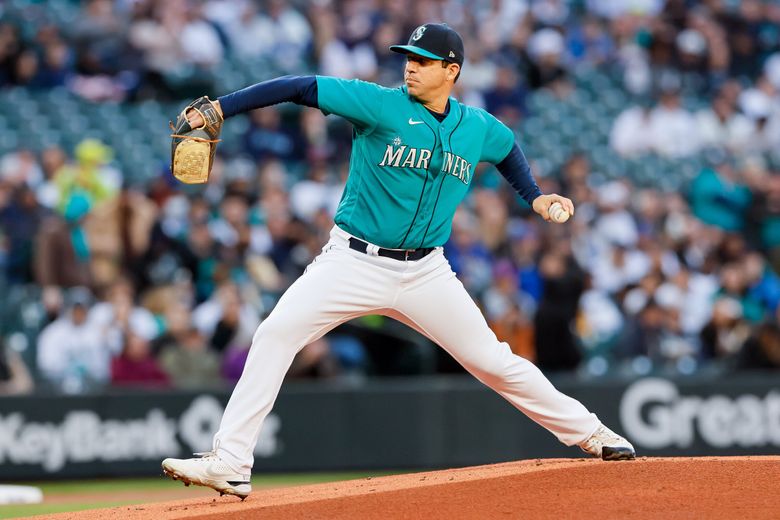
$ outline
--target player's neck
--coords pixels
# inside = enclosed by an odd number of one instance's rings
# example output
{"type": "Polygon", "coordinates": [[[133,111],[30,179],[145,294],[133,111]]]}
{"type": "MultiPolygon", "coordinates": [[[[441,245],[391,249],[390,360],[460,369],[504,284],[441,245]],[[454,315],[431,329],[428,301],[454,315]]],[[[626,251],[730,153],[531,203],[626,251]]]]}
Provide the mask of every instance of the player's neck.
{"type": "Polygon", "coordinates": [[[443,95],[431,101],[423,102],[423,106],[429,110],[441,114],[445,112],[447,105],[449,99],[447,95],[443,95]]]}

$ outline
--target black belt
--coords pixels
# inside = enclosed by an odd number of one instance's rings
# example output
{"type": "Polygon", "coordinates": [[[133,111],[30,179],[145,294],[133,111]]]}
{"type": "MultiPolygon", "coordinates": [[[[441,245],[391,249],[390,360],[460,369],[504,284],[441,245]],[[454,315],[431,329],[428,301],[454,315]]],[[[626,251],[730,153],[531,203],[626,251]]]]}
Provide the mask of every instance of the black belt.
{"type": "MultiPolygon", "coordinates": [[[[436,248],[426,248],[403,250],[379,248],[377,254],[380,256],[391,258],[397,260],[418,260],[424,257],[433,251],[436,248]]],[[[368,254],[368,243],[355,237],[349,237],[349,247],[354,250],[368,254]]]]}

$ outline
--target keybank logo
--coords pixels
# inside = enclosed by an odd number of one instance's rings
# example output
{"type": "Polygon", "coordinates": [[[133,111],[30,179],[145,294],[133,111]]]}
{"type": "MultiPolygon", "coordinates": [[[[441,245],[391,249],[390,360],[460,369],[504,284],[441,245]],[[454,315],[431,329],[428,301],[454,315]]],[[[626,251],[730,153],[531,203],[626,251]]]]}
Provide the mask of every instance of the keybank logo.
{"type": "Polygon", "coordinates": [[[712,448],[780,446],[780,390],[771,390],[764,396],[744,394],[733,397],[719,394],[707,396],[682,395],[674,383],[665,379],[649,378],[634,383],[625,391],[620,404],[620,419],[625,433],[632,442],[639,446],[651,449],[673,448],[689,448],[699,439],[712,448]]]}
{"type": "MultiPolygon", "coordinates": [[[[118,419],[105,417],[93,410],[74,410],[67,412],[60,422],[47,422],[27,419],[20,411],[0,416],[0,464],[39,465],[47,472],[54,473],[71,463],[156,460],[172,456],[189,456],[194,452],[211,450],[212,437],[218,428],[224,408],[219,400],[209,395],[202,395],[195,398],[183,412],[170,415],[160,408],[152,408],[139,417],[118,419]]],[[[282,421],[276,414],[268,414],[253,454],[259,457],[271,457],[283,451],[279,435],[282,421]]]]}

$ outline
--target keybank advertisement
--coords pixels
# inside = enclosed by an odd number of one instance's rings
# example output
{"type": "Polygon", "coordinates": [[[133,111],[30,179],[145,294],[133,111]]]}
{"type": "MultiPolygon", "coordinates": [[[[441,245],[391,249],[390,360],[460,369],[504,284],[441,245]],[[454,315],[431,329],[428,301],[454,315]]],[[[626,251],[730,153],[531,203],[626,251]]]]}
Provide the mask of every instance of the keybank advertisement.
{"type": "MultiPolygon", "coordinates": [[[[410,382],[386,382],[336,389],[313,385],[283,392],[260,433],[255,450],[255,468],[260,471],[291,471],[452,467],[540,457],[579,457],[579,450],[564,446],[489,390],[468,378],[453,383],[419,384],[410,389],[410,382]]],[[[167,392],[83,396],[17,397],[0,399],[0,480],[74,476],[160,474],[159,463],[165,457],[186,457],[195,452],[209,451],[229,394],[175,393],[167,392]]],[[[641,455],[655,456],[780,454],[780,377],[729,379],[716,382],[696,382],[646,378],[629,383],[606,383],[558,384],[559,388],[590,406],[605,423],[629,437],[641,455]]]]}
{"type": "MultiPolygon", "coordinates": [[[[6,474],[8,469],[14,467],[39,468],[31,472],[53,475],[72,473],[73,468],[81,466],[87,469],[119,464],[119,468],[132,466],[139,463],[151,462],[156,467],[163,458],[174,456],[189,456],[193,453],[212,450],[212,435],[217,431],[224,408],[221,399],[211,395],[200,395],[187,399],[173,399],[157,407],[153,396],[136,396],[110,397],[108,405],[103,398],[95,400],[93,407],[79,406],[81,399],[71,404],[67,397],[46,400],[47,406],[41,407],[38,399],[17,400],[18,410],[0,414],[0,475],[6,474]],[[130,405],[137,413],[122,409],[123,405],[130,405]],[[41,412],[49,416],[62,418],[44,419],[41,412]]],[[[279,418],[273,413],[268,416],[255,449],[255,458],[269,457],[279,453],[280,447],[277,437],[279,418]]],[[[0,400],[0,409],[8,409],[9,400],[0,400]]]]}

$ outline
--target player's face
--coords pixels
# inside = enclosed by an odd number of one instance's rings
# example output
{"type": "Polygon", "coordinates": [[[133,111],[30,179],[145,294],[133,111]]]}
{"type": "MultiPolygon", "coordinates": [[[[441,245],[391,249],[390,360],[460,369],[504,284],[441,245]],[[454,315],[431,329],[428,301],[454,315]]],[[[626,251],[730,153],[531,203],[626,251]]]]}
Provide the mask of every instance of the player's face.
{"type": "Polygon", "coordinates": [[[451,65],[443,68],[441,60],[435,60],[412,54],[408,54],[404,74],[404,78],[409,94],[421,100],[428,100],[432,95],[436,95],[444,88],[450,88],[447,81],[454,77],[451,69],[458,67],[451,65]]]}

